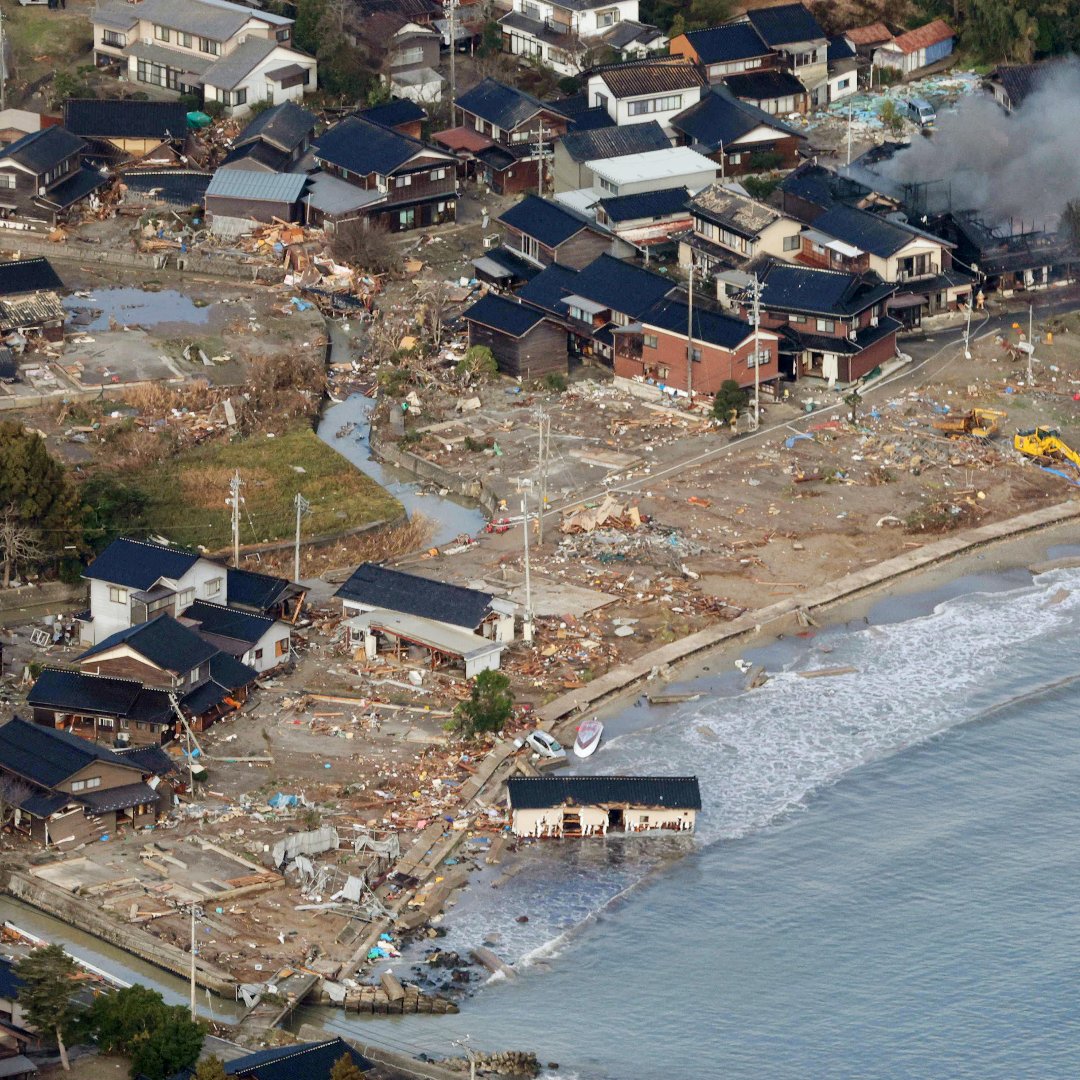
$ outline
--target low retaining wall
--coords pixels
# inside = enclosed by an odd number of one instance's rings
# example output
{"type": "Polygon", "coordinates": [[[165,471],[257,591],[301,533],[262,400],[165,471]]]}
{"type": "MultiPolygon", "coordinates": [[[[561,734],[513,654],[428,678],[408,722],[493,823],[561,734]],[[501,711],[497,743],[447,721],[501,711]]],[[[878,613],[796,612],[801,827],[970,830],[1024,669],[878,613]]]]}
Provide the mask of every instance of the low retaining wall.
{"type": "Polygon", "coordinates": [[[0,250],[25,256],[43,256],[56,261],[72,261],[84,265],[100,264],[151,271],[171,270],[215,277],[226,277],[267,284],[278,284],[284,280],[285,272],[281,267],[255,263],[243,263],[227,255],[207,256],[196,254],[164,253],[150,254],[119,250],[112,247],[69,240],[62,243],[53,243],[44,237],[30,233],[0,229],[0,250]]]}
{"type": "Polygon", "coordinates": [[[87,587],[85,583],[70,584],[56,581],[51,581],[40,584],[33,584],[0,591],[0,615],[16,612],[23,609],[39,607],[45,605],[62,605],[85,602],[87,595],[87,587]]]}
{"type": "MultiPolygon", "coordinates": [[[[175,947],[154,937],[138,927],[113,921],[100,906],[46,881],[20,871],[8,869],[2,888],[8,894],[64,922],[176,975],[186,978],[190,977],[191,961],[190,955],[175,947]]],[[[233,997],[236,981],[228,972],[197,959],[195,977],[198,984],[224,996],[233,997]]]]}
{"type": "Polygon", "coordinates": [[[370,429],[369,441],[371,450],[377,459],[398,467],[421,480],[429,481],[456,494],[479,501],[489,512],[496,512],[501,497],[486,488],[479,477],[468,478],[457,475],[402,448],[399,443],[384,437],[380,427],[373,422],[370,429]]]}
{"type": "Polygon", "coordinates": [[[612,669],[582,688],[563,695],[537,710],[538,719],[548,728],[569,720],[579,711],[593,709],[604,700],[617,696],[647,680],[656,669],[677,665],[719,646],[733,643],[781,620],[793,620],[799,610],[809,613],[821,611],[918,570],[924,569],[975,549],[1080,517],[1080,500],[1056,505],[929,543],[920,549],[902,554],[804,593],[747,613],[728,623],[713,626],[661,647],[629,663],[612,669]]]}

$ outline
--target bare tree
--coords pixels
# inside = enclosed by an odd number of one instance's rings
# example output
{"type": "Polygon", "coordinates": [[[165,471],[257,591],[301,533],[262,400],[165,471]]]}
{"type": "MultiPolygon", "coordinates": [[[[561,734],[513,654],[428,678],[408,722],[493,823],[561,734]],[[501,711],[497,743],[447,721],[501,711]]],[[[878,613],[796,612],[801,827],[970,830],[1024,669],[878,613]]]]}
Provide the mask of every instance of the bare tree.
{"type": "Polygon", "coordinates": [[[452,306],[449,289],[445,282],[438,281],[427,284],[419,290],[418,299],[421,325],[429,337],[434,348],[439,350],[443,339],[446,320],[452,306]]]}
{"type": "Polygon", "coordinates": [[[400,268],[401,254],[388,229],[370,219],[355,219],[343,223],[336,227],[331,245],[334,256],[337,260],[373,273],[393,272],[400,268]]]}
{"type": "Polygon", "coordinates": [[[5,775],[0,777],[0,829],[7,828],[14,816],[15,812],[32,793],[31,787],[13,776],[5,775]]]}
{"type": "Polygon", "coordinates": [[[0,517],[0,561],[3,567],[2,576],[2,588],[9,588],[13,572],[20,563],[34,562],[43,558],[45,554],[37,531],[26,525],[20,520],[13,506],[8,506],[0,517]]]}

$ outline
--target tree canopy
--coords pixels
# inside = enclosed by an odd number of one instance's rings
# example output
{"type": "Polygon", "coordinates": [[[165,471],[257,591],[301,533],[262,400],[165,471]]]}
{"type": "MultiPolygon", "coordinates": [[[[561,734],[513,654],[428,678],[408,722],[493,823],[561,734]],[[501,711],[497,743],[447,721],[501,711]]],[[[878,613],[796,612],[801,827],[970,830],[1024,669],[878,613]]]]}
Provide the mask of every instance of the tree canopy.
{"type": "Polygon", "coordinates": [[[331,1069],[330,1080],[364,1080],[364,1074],[349,1053],[344,1053],[334,1064],[331,1069]]]}
{"type": "Polygon", "coordinates": [[[79,499],[76,490],[69,482],[62,464],[50,454],[41,436],[25,428],[17,421],[0,421],[0,507],[10,507],[21,522],[56,537],[55,544],[71,543],[78,538],[79,499]]]}
{"type": "Polygon", "coordinates": [[[187,1009],[182,1006],[169,1006],[163,1013],[148,1036],[138,1042],[130,1053],[132,1078],[143,1074],[150,1080],[165,1080],[181,1070],[192,1067],[198,1059],[206,1034],[206,1027],[200,1022],[193,1022],[187,1009]]]}
{"type": "Polygon", "coordinates": [[[455,714],[459,730],[468,737],[481,732],[496,731],[503,727],[512,714],[513,700],[508,676],[498,671],[485,670],[477,675],[473,683],[470,697],[458,705],[455,714]]]}
{"type": "Polygon", "coordinates": [[[64,1070],[69,1071],[65,1040],[69,1038],[75,1024],[75,999],[79,986],[74,977],[77,973],[76,964],[59,945],[53,944],[35,950],[14,965],[14,972],[23,983],[18,992],[18,1002],[22,1008],[31,1027],[47,1039],[51,1036],[57,1045],[64,1070]]]}

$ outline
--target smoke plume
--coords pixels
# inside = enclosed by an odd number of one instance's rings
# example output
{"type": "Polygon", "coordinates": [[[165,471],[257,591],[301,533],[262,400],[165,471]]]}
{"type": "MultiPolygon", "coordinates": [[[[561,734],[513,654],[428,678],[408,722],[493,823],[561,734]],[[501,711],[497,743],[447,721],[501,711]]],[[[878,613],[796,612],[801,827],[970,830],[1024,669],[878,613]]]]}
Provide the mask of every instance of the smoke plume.
{"type": "Polygon", "coordinates": [[[940,114],[931,138],[914,137],[911,146],[880,166],[882,173],[901,183],[939,181],[925,186],[925,210],[933,211],[973,209],[989,224],[1004,224],[1013,220],[1053,230],[1066,201],[1080,196],[1080,61],[1072,58],[1053,64],[1041,85],[1011,114],[1006,114],[989,93],[962,97],[954,110],[940,114]]]}

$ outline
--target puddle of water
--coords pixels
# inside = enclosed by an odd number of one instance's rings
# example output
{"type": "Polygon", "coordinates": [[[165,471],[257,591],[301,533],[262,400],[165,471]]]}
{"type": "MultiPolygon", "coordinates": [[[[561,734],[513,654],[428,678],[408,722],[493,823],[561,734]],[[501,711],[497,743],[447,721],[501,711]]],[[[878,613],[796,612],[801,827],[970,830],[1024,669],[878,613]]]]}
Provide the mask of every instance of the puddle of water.
{"type": "Polygon", "coordinates": [[[372,399],[356,393],[342,403],[330,405],[324,412],[317,430],[319,437],[392,494],[402,503],[410,517],[419,512],[437,525],[432,544],[442,545],[463,533],[474,535],[484,527],[488,519],[483,509],[469,500],[423,493],[420,484],[404,471],[377,461],[372,457],[368,440],[370,411],[375,404],[372,399]],[[337,433],[350,425],[356,425],[339,439],[337,433]]]}
{"type": "Polygon", "coordinates": [[[94,313],[93,320],[78,327],[88,331],[108,330],[111,317],[120,325],[138,325],[146,327],[167,323],[205,324],[209,320],[211,306],[198,307],[189,296],[174,290],[149,291],[137,288],[119,287],[94,290],[89,298],[71,296],[64,299],[63,306],[71,312],[90,311],[94,313]]]}

